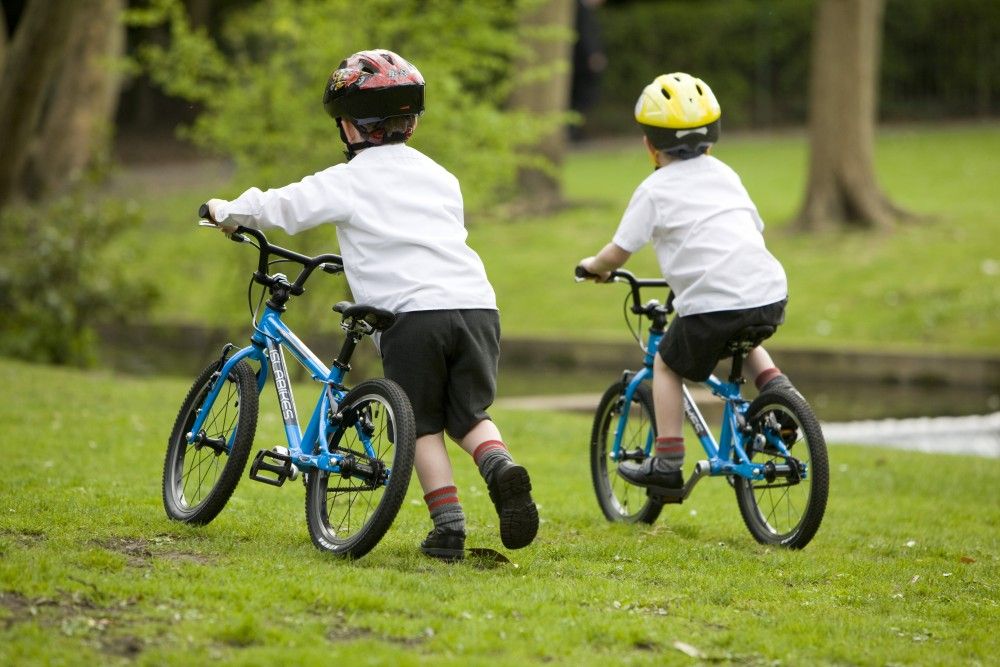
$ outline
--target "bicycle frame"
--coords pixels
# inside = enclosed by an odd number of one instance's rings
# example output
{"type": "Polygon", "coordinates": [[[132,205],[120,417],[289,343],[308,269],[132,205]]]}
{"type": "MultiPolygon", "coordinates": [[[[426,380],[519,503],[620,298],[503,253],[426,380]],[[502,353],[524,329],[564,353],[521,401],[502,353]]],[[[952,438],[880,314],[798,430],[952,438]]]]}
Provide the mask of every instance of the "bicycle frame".
{"type": "MultiPolygon", "coordinates": [[[[336,365],[329,368],[301,341],[281,319],[281,313],[267,306],[252,338],[252,344],[236,352],[226,360],[219,372],[219,377],[226,377],[235,365],[244,359],[255,360],[261,365],[258,375],[258,391],[262,391],[268,375],[272,377],[282,417],[290,457],[299,468],[314,468],[331,472],[340,472],[340,456],[330,452],[326,446],[328,433],[327,414],[337,412],[338,403],[346,395],[342,383],[347,370],[336,365]],[[313,379],[324,386],[305,431],[301,432],[290,379],[284,357],[284,348],[289,349],[296,360],[309,371],[313,379]],[[302,447],[311,445],[310,450],[320,452],[314,455],[302,447]]],[[[187,437],[190,443],[199,432],[207,413],[199,414],[187,437]]],[[[210,405],[217,397],[223,383],[215,383],[205,402],[210,405]]],[[[376,456],[368,440],[362,433],[362,441],[369,456],[376,456]]]]}
{"type": "MultiPolygon", "coordinates": [[[[220,360],[221,366],[215,378],[226,377],[241,360],[256,360],[260,366],[257,376],[259,394],[266,383],[268,374],[272,376],[282,417],[288,448],[287,458],[299,469],[317,469],[332,473],[341,473],[342,456],[330,451],[327,445],[330,425],[326,416],[338,414],[339,404],[348,393],[343,381],[350,367],[348,361],[358,340],[353,330],[346,330],[348,336],[340,355],[331,367],[327,367],[291,330],[281,319],[285,304],[290,296],[303,294],[305,282],[317,267],[334,274],[343,270],[342,260],[338,255],[327,254],[310,257],[270,244],[260,231],[240,226],[237,232],[230,235],[231,240],[242,243],[250,236],[256,239],[260,255],[253,281],[270,288],[272,296],[266,303],[264,312],[251,337],[251,344],[227,358],[228,345],[220,360]],[[305,431],[301,431],[290,378],[285,361],[284,350],[287,346],[293,356],[323,388],[305,431]],[[285,282],[284,275],[268,276],[269,258],[272,254],[303,266],[294,283],[285,282]]],[[[186,437],[189,445],[198,439],[209,411],[201,410],[186,437]]],[[[370,438],[361,425],[354,424],[368,457],[375,458],[376,454],[370,438]]],[[[213,405],[225,383],[216,381],[202,404],[213,405]]],[[[232,450],[235,430],[226,444],[227,450],[232,450]]],[[[208,216],[208,208],[203,204],[199,213],[204,218],[208,216]]],[[[215,227],[214,223],[203,222],[204,226],[215,227]]]]}
{"type": "MultiPolygon", "coordinates": [[[[764,465],[753,463],[746,452],[741,435],[744,431],[749,402],[741,396],[740,384],[734,382],[722,381],[713,374],[703,384],[724,402],[720,440],[716,441],[687,387],[682,384],[685,417],[693,428],[706,454],[708,466],[696,470],[697,477],[692,478],[688,488],[702,475],[717,476],[738,476],[757,481],[766,479],[769,473],[764,465]]],[[[652,379],[655,356],[664,332],[651,330],[646,344],[643,368],[629,378],[624,393],[623,406],[631,405],[633,397],[641,384],[652,379]]],[[[613,447],[609,457],[618,463],[622,457],[622,441],[629,415],[627,410],[623,409],[617,423],[613,447]]],[[[645,446],[646,456],[651,455],[653,446],[653,429],[649,430],[645,446]]],[[[788,451],[779,438],[769,443],[785,456],[790,456],[788,451]]]]}

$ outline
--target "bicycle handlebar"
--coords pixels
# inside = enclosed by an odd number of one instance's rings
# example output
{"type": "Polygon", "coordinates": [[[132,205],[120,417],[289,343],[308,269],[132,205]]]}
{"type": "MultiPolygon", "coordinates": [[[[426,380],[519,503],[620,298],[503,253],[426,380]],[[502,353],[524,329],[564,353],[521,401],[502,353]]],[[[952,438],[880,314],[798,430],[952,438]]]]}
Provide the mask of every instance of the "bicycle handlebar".
{"type": "MultiPolygon", "coordinates": [[[[273,286],[277,281],[268,274],[270,256],[274,255],[302,265],[302,270],[290,287],[290,292],[296,296],[304,292],[304,283],[318,266],[326,273],[336,274],[344,271],[342,256],[331,253],[327,253],[311,257],[270,243],[260,230],[237,225],[235,232],[229,236],[231,240],[238,243],[247,242],[245,234],[252,236],[258,243],[259,256],[258,267],[253,277],[256,282],[266,286],[273,286]]],[[[207,204],[202,204],[199,208],[199,217],[212,221],[207,204]]]]}
{"type": "MultiPolygon", "coordinates": [[[[610,272],[609,278],[603,282],[625,282],[629,283],[632,299],[632,313],[637,314],[644,314],[649,315],[648,308],[642,305],[640,301],[640,289],[647,287],[670,287],[665,279],[640,279],[628,270],[622,269],[617,269],[610,272]]],[[[590,272],[578,265],[575,269],[575,276],[578,281],[593,278],[599,278],[599,276],[590,272]]],[[[667,314],[673,312],[673,292],[671,289],[665,305],[667,314]]]]}

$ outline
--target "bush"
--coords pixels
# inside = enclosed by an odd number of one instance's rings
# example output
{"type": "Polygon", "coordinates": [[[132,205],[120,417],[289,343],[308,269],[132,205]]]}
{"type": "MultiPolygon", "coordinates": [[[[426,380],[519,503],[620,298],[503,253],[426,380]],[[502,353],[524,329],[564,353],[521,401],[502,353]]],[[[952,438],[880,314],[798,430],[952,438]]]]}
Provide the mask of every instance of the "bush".
{"type": "Polygon", "coordinates": [[[96,324],[144,315],[158,293],[150,282],[126,279],[120,257],[112,261],[107,252],[109,242],[127,227],[137,224],[137,207],[132,203],[116,199],[90,200],[82,190],[37,208],[10,208],[0,211],[0,227],[5,231],[0,238],[0,308],[4,313],[0,328],[0,354],[26,360],[85,366],[95,361],[96,324]]]}

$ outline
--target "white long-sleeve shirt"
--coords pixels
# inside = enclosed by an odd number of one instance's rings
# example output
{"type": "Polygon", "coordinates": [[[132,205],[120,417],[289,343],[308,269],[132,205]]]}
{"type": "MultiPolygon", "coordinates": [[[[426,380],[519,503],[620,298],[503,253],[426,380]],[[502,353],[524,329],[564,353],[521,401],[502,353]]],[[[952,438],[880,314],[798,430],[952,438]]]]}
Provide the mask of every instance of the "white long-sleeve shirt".
{"type": "Polygon", "coordinates": [[[787,283],[783,268],[765,246],[762,234],[764,226],[756,208],[735,172],[716,158],[706,155],[691,159],[674,161],[655,171],[642,182],[633,195],[613,239],[616,245],[632,254],[651,241],[663,275],[675,293],[674,307],[680,315],[751,308],[777,302],[787,297],[787,283]]]}
{"type": "Polygon", "coordinates": [[[277,228],[293,234],[327,222],[335,224],[348,282],[356,301],[398,312],[447,309],[496,309],[496,297],[479,256],[467,245],[463,201],[458,181],[452,174],[422,153],[404,144],[392,144],[364,149],[348,163],[335,165],[287,186],[263,191],[252,187],[237,198],[216,207],[215,219],[263,230],[277,228]]]}

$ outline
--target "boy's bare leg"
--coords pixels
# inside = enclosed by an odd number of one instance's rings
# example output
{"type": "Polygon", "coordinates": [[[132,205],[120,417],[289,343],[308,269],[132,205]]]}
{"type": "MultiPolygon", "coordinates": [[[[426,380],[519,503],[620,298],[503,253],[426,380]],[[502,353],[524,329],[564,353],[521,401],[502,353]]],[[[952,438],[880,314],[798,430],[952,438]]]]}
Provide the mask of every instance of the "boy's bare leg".
{"type": "Polygon", "coordinates": [[[491,441],[498,441],[502,442],[501,434],[498,428],[492,420],[487,419],[481,421],[472,428],[459,442],[460,447],[471,455],[475,453],[475,451],[481,444],[491,441]]]}
{"type": "MultiPolygon", "coordinates": [[[[758,390],[762,389],[764,385],[778,377],[784,377],[780,370],[775,365],[771,357],[762,346],[758,346],[750,351],[744,363],[744,367],[746,374],[755,384],[758,390]]],[[[787,382],[787,378],[783,381],[787,382]]]]}
{"type": "Polygon", "coordinates": [[[454,485],[453,469],[445,447],[443,433],[424,435],[416,439],[414,466],[423,491],[425,494],[440,488],[454,485]]]}
{"type": "Polygon", "coordinates": [[[682,438],[683,416],[683,405],[682,378],[666,365],[659,354],[656,354],[654,364],[653,392],[654,398],[654,406],[658,437],[682,438]]]}

